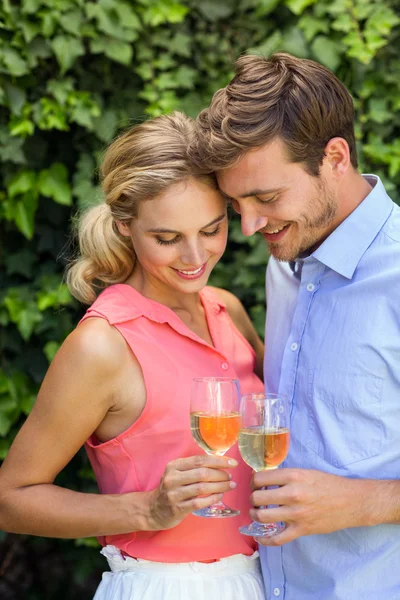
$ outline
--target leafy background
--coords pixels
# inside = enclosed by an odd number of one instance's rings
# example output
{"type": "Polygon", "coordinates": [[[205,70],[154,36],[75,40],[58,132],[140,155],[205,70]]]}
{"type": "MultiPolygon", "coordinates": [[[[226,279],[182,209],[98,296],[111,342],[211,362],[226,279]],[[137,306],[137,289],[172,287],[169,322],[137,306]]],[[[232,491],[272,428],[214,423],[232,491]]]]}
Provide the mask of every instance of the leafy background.
{"type": "MultiPolygon", "coordinates": [[[[279,49],[316,60],[332,69],[352,92],[357,110],[357,133],[362,171],[379,173],[393,198],[399,200],[400,180],[400,35],[399,0],[203,0],[95,0],[3,0],[0,9],[0,320],[0,459],[4,458],[16,432],[32,406],[42,378],[57,349],[83,312],[70,296],[61,276],[69,250],[70,216],[99,200],[96,169],[103,149],[122,127],[179,108],[194,117],[209,101],[214,91],[229,82],[235,57],[244,52],[270,53],[279,49]]],[[[96,540],[51,540],[0,533],[0,597],[4,600],[91,599],[103,566],[96,540]]],[[[242,237],[237,219],[232,219],[229,248],[222,264],[216,267],[212,283],[231,289],[241,297],[262,334],[264,314],[264,272],[267,259],[263,239],[242,237]]],[[[58,478],[57,483],[83,492],[97,490],[85,455],[81,451],[58,478]]]]}

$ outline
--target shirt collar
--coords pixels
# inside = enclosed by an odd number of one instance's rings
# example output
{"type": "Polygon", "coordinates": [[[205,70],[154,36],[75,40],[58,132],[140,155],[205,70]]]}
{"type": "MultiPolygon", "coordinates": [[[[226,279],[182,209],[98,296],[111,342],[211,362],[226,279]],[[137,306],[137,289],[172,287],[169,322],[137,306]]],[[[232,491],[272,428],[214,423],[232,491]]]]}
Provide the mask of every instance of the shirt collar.
{"type": "MultiPolygon", "coordinates": [[[[168,307],[156,301],[145,297],[139,292],[131,286],[127,284],[114,284],[103,291],[98,300],[105,299],[108,294],[112,294],[113,298],[113,314],[109,318],[109,322],[113,324],[125,322],[143,316],[157,323],[168,323],[176,329],[188,329],[174,311],[168,307]]],[[[222,309],[226,308],[225,303],[220,300],[216,292],[215,293],[212,288],[206,287],[199,292],[206,312],[211,309],[214,314],[219,314],[222,309]]]]}
{"type": "Polygon", "coordinates": [[[375,175],[364,175],[365,179],[374,187],[361,203],[328,237],[309,258],[314,258],[331,269],[348,279],[352,278],[359,262],[365,252],[379,232],[393,209],[393,202],[387,194],[379,177],[375,175]]]}

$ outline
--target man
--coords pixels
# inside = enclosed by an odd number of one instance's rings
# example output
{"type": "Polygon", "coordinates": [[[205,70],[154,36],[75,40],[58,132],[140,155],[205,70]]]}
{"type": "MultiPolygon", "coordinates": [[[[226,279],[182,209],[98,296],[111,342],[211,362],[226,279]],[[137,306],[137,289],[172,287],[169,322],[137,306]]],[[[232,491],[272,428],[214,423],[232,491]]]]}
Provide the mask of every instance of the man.
{"type": "Polygon", "coordinates": [[[291,405],[291,448],[282,469],[254,474],[251,517],[265,523],[283,521],[287,527],[274,537],[259,539],[267,597],[289,600],[400,600],[400,384],[400,210],[387,195],[378,177],[358,173],[352,98],[341,82],[327,69],[314,62],[279,53],[270,57],[244,56],[238,59],[235,76],[228,86],[215,94],[210,107],[198,116],[199,143],[193,152],[203,169],[216,171],[220,189],[241,216],[243,234],[250,236],[258,231],[265,237],[271,257],[267,269],[267,301],[265,379],[267,391],[286,394],[291,405]]]}

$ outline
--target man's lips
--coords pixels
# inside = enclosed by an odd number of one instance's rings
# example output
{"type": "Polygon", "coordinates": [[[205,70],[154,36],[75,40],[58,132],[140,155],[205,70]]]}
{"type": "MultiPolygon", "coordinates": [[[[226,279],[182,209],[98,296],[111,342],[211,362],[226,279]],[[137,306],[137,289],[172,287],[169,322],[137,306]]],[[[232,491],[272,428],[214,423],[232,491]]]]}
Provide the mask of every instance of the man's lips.
{"type": "Polygon", "coordinates": [[[265,239],[269,242],[276,242],[281,240],[286,234],[290,226],[290,224],[286,224],[281,230],[276,233],[268,233],[264,231],[262,232],[265,239]]]}

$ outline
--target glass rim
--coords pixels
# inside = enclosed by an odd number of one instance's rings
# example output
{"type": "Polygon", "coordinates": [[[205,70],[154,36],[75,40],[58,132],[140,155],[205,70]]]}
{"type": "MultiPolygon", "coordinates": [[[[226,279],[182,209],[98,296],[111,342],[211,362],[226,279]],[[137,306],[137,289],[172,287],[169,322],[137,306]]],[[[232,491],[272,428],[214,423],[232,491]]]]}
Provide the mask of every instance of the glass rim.
{"type": "Polygon", "coordinates": [[[227,377],[195,377],[194,379],[193,377],[193,382],[235,382],[239,383],[237,378],[227,377]]]}
{"type": "Polygon", "coordinates": [[[267,392],[269,393],[251,393],[243,394],[242,396],[242,400],[246,399],[254,401],[263,401],[267,402],[267,401],[280,399],[283,400],[287,400],[287,396],[284,394],[275,393],[271,393],[267,392]]]}

